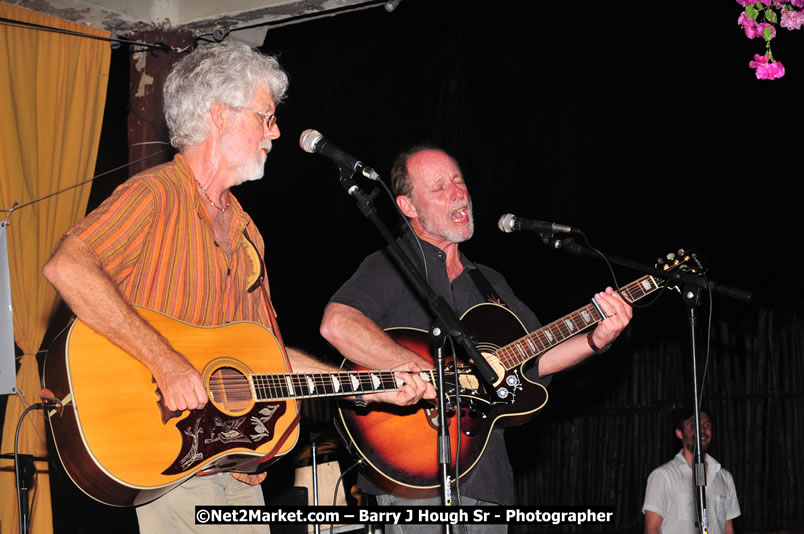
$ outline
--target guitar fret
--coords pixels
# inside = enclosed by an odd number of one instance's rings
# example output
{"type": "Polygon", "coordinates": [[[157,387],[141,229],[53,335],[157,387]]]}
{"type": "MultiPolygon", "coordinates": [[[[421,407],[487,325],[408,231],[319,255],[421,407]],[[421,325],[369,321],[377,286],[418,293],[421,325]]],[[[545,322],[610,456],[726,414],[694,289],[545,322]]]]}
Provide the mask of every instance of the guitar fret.
{"type": "Polygon", "coordinates": [[[250,386],[252,390],[252,394],[254,398],[258,400],[263,397],[263,393],[261,385],[261,381],[256,377],[253,377],[250,382],[250,386]]]}
{"type": "Polygon", "coordinates": [[[370,393],[397,390],[404,382],[394,377],[394,371],[351,371],[347,372],[298,374],[296,373],[251,375],[249,386],[255,399],[260,402],[275,399],[334,396],[343,395],[360,392],[370,393]]]}
{"type": "Polygon", "coordinates": [[[270,380],[262,374],[259,378],[260,387],[261,395],[260,400],[269,399],[272,397],[271,393],[270,380]]]}
{"type": "Polygon", "coordinates": [[[562,322],[553,323],[553,327],[551,330],[554,335],[559,341],[563,341],[565,338],[569,337],[569,332],[565,328],[566,325],[562,322]]]}
{"type": "Polygon", "coordinates": [[[524,361],[524,359],[518,359],[517,356],[519,355],[523,358],[525,358],[521,347],[516,342],[512,344],[514,346],[509,345],[505,350],[505,357],[500,359],[501,363],[505,366],[512,365],[516,365],[516,361],[524,361]],[[516,353],[514,347],[516,347],[516,353]]]}
{"type": "Polygon", "coordinates": [[[396,377],[393,376],[393,373],[381,373],[382,381],[382,387],[381,391],[385,391],[389,390],[396,389],[398,383],[396,377]]]}
{"type": "Polygon", "coordinates": [[[285,382],[287,386],[289,394],[292,396],[295,396],[295,389],[294,391],[292,380],[286,374],[285,378],[285,382]]]}
{"type": "Polygon", "coordinates": [[[537,332],[527,337],[537,343],[537,348],[533,353],[539,353],[550,347],[549,345],[544,337],[540,332],[537,332]]]}
{"type": "Polygon", "coordinates": [[[331,390],[331,381],[328,373],[317,373],[308,377],[308,394],[312,396],[317,392],[320,391],[324,394],[328,394],[331,390]]]}
{"type": "Polygon", "coordinates": [[[277,398],[286,397],[291,397],[290,392],[284,375],[278,375],[272,380],[273,384],[273,390],[277,398]]]}
{"type": "Polygon", "coordinates": [[[356,391],[361,387],[361,383],[357,376],[352,375],[351,377],[350,375],[351,388],[352,386],[352,392],[356,391]]]}
{"type": "MultiPolygon", "coordinates": [[[[495,354],[502,363],[506,369],[510,369],[547,350],[569,338],[586,328],[603,320],[601,312],[595,304],[588,305],[549,324],[497,350],[495,354]],[[527,351],[524,347],[523,340],[527,345],[527,351]]],[[[620,292],[632,303],[660,288],[653,276],[647,275],[621,288],[620,292]]]]}
{"type": "Polygon", "coordinates": [[[551,332],[547,329],[548,330],[544,330],[543,334],[546,338],[547,342],[547,346],[548,346],[552,343],[554,339],[551,332]]]}

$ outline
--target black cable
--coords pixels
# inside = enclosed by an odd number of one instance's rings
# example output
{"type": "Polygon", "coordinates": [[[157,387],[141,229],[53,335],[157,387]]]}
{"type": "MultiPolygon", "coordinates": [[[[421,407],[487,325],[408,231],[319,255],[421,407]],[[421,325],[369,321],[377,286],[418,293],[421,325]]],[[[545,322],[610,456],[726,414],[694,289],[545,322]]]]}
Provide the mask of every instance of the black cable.
{"type": "Polygon", "coordinates": [[[156,49],[168,52],[172,51],[179,52],[187,51],[188,47],[181,48],[171,47],[163,43],[147,43],[136,41],[131,41],[114,37],[105,37],[69,30],[62,29],[38,24],[14,20],[0,17],[0,23],[12,26],[31,29],[82,37],[109,42],[113,44],[117,44],[121,43],[141,46],[152,49],[156,49]]]}
{"type": "Polygon", "coordinates": [[[712,331],[713,309],[713,295],[711,286],[708,286],[709,308],[706,337],[705,362],[700,384],[700,393],[697,400],[699,408],[702,403],[706,376],[710,359],[712,331]]]}
{"type": "MultiPolygon", "coordinates": [[[[341,473],[341,474],[336,482],[333,498],[332,505],[335,506],[337,505],[337,500],[338,490],[339,486],[345,475],[358,466],[364,463],[363,458],[358,458],[356,462],[351,466],[341,473]]],[[[330,527],[329,532],[334,532],[334,524],[330,522],[330,527]]]]}
{"type": "Polygon", "coordinates": [[[408,218],[401,210],[397,204],[394,196],[389,187],[385,184],[381,178],[376,180],[383,188],[388,195],[394,207],[399,214],[413,236],[419,248],[421,254],[425,280],[429,285],[428,269],[425,255],[421,241],[419,237],[413,229],[408,218]]]}
{"type": "Polygon", "coordinates": [[[455,464],[455,484],[456,502],[458,506],[461,506],[460,471],[460,456],[462,436],[461,425],[461,417],[460,386],[460,381],[458,361],[455,347],[452,338],[448,338],[452,353],[454,371],[456,420],[457,441],[456,445],[455,464]]]}
{"type": "MultiPolygon", "coordinates": [[[[42,197],[38,198],[17,206],[18,201],[15,201],[15,205],[10,209],[0,209],[0,212],[8,212],[9,214],[14,211],[60,194],[69,190],[91,182],[103,176],[131,166],[144,160],[167,152],[172,149],[166,149],[145,155],[143,157],[103,172],[96,175],[88,179],[69,186],[65,188],[48,194],[42,197]]],[[[133,146],[146,143],[138,143],[133,146]]],[[[153,142],[158,143],[162,144],[162,142],[153,142]]]]}
{"type": "MultiPolygon", "coordinates": [[[[49,402],[43,402],[30,405],[23,411],[17,424],[14,441],[14,452],[15,478],[17,494],[19,528],[20,534],[27,534],[29,527],[29,522],[25,522],[25,515],[23,512],[23,505],[21,497],[21,477],[18,446],[18,442],[21,426],[28,412],[35,409],[56,407],[56,404],[49,402]]],[[[26,507],[28,503],[25,503],[26,507]]]]}

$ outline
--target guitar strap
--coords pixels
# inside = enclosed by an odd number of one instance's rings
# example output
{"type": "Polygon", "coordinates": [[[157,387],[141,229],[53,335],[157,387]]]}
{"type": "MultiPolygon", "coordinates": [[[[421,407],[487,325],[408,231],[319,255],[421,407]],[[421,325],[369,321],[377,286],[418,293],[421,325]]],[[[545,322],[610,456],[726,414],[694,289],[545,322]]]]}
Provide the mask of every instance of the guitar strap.
{"type": "Polygon", "coordinates": [[[284,354],[285,346],[280,333],[276,319],[276,312],[271,301],[265,266],[263,261],[256,246],[250,238],[246,229],[243,229],[243,236],[245,241],[243,245],[247,253],[251,268],[247,280],[249,287],[247,291],[250,293],[259,288],[265,300],[268,311],[268,318],[271,324],[271,328],[281,347],[284,354]]]}
{"type": "Polygon", "coordinates": [[[475,269],[470,269],[469,273],[476,287],[488,302],[507,307],[507,306],[503,300],[494,289],[492,285],[478,267],[473,268],[475,269]]]}
{"type": "MultiPolygon", "coordinates": [[[[268,311],[268,317],[272,331],[277,340],[289,371],[292,371],[289,357],[276,320],[277,314],[273,306],[269,289],[264,262],[258,251],[249,236],[245,228],[243,233],[248,246],[252,248],[257,257],[259,264],[259,272],[257,277],[253,284],[248,291],[250,292],[257,286],[260,290],[266,303],[268,311]]],[[[295,401],[296,407],[296,416],[279,439],[276,445],[272,451],[257,462],[263,464],[263,468],[257,471],[257,473],[263,474],[266,468],[270,465],[268,461],[275,455],[281,446],[288,438],[300,422],[301,412],[301,403],[298,399],[295,401]]],[[[239,480],[246,482],[242,477],[235,477],[239,480]]]]}

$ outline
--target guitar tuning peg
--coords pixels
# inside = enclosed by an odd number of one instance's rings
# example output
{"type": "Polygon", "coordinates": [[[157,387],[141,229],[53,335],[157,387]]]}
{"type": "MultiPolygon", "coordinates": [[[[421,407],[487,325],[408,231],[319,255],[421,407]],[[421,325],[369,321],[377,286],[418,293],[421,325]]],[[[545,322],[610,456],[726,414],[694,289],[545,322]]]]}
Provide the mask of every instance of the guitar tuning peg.
{"type": "Polygon", "coordinates": [[[660,265],[664,264],[664,259],[665,258],[659,257],[656,262],[659,266],[660,265]]]}
{"type": "Polygon", "coordinates": [[[676,259],[676,255],[673,253],[668,253],[667,256],[667,260],[671,261],[671,262],[675,260],[676,259]]]}
{"type": "Polygon", "coordinates": [[[679,249],[678,251],[678,255],[684,257],[686,253],[684,249],[679,249]]]}

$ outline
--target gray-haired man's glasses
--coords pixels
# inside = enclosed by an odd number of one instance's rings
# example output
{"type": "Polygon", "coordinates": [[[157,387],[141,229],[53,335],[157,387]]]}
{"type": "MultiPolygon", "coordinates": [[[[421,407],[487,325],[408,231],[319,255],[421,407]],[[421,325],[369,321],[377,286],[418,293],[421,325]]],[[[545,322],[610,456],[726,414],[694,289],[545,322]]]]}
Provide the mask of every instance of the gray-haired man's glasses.
{"type": "Polygon", "coordinates": [[[252,109],[246,106],[232,106],[230,107],[243,109],[251,111],[257,114],[264,120],[264,124],[269,130],[275,126],[276,122],[276,117],[275,113],[267,113],[252,109]]]}

